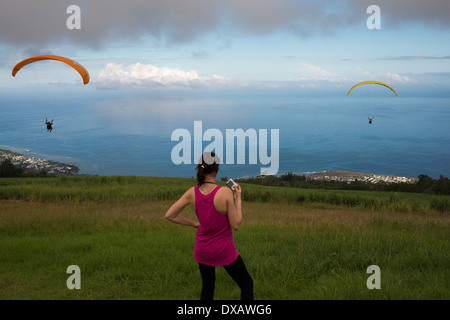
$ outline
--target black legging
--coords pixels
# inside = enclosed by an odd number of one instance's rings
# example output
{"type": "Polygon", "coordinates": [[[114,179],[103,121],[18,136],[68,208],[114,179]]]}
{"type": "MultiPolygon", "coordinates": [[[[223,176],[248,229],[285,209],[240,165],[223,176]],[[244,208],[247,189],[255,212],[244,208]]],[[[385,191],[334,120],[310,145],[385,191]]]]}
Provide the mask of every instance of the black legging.
{"type": "MultiPolygon", "coordinates": [[[[241,290],[241,300],[254,300],[253,289],[253,281],[250,275],[247,270],[242,258],[239,255],[238,258],[231,264],[224,267],[227,272],[238,285],[241,290]]],[[[215,267],[202,264],[199,263],[199,267],[202,279],[202,283],[201,300],[213,300],[214,291],[215,287],[215,267]]]]}

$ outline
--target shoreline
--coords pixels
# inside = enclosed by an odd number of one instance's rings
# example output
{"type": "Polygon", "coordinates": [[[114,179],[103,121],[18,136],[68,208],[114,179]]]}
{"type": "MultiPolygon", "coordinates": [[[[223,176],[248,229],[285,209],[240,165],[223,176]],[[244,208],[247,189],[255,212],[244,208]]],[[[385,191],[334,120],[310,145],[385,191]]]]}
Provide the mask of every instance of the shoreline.
{"type": "Polygon", "coordinates": [[[332,170],[318,173],[314,173],[310,175],[305,176],[307,180],[324,181],[330,181],[345,182],[349,183],[354,182],[367,182],[376,184],[377,183],[407,183],[412,184],[416,183],[420,179],[413,177],[409,177],[384,174],[374,174],[355,172],[340,170],[332,170]]]}
{"type": "MultiPolygon", "coordinates": [[[[406,183],[413,184],[417,182],[419,178],[413,177],[408,177],[389,174],[379,174],[355,172],[342,170],[329,170],[331,171],[315,172],[303,174],[307,180],[322,181],[344,182],[349,183],[353,182],[380,183],[406,183]]],[[[13,151],[4,149],[0,149],[0,161],[6,158],[10,158],[13,165],[23,168],[26,173],[38,173],[44,170],[47,174],[60,175],[74,175],[79,174],[80,168],[74,164],[70,164],[39,158],[26,156],[26,155],[13,151]]],[[[247,179],[250,177],[243,177],[242,179],[247,179]]],[[[282,174],[277,174],[277,176],[284,175],[282,174]]]]}
{"type": "Polygon", "coordinates": [[[26,173],[38,173],[44,171],[48,174],[53,175],[73,175],[77,174],[80,170],[80,168],[74,164],[68,164],[55,161],[32,157],[27,156],[19,153],[4,149],[0,149],[0,162],[7,158],[9,158],[14,166],[18,167],[23,168],[26,173]]]}

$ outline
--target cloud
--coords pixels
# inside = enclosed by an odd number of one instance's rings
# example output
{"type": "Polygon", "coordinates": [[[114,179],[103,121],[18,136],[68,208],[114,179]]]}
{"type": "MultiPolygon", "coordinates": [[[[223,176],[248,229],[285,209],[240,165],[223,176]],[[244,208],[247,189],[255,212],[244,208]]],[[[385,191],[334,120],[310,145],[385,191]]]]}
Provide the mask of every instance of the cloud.
{"type": "Polygon", "coordinates": [[[93,47],[99,47],[110,41],[127,39],[134,42],[145,36],[152,36],[159,39],[166,39],[177,42],[188,41],[202,33],[215,28],[220,12],[220,1],[198,0],[181,1],[175,0],[132,0],[128,1],[116,0],[81,0],[75,1],[81,11],[81,30],[68,30],[66,22],[70,15],[66,13],[67,7],[74,4],[74,0],[0,0],[0,41],[12,44],[31,44],[38,45],[66,42],[93,47]]]}
{"type": "Polygon", "coordinates": [[[380,60],[388,60],[399,61],[406,60],[404,61],[413,60],[446,60],[450,59],[450,56],[397,56],[399,57],[394,57],[384,58],[380,60]]]}
{"type": "Polygon", "coordinates": [[[328,78],[333,74],[316,66],[310,64],[304,63],[300,63],[299,67],[301,75],[303,79],[313,79],[311,80],[328,78]]]}
{"type": "MultiPolygon", "coordinates": [[[[72,43],[78,46],[101,47],[111,41],[117,40],[138,41],[145,37],[150,37],[169,43],[180,43],[194,40],[207,33],[215,32],[219,35],[239,32],[254,35],[268,34],[280,31],[286,31],[301,37],[320,35],[331,35],[343,29],[359,25],[365,25],[366,10],[373,0],[326,0],[322,1],[296,0],[193,0],[186,1],[174,0],[80,0],[74,1],[81,8],[81,30],[67,30],[66,23],[70,15],[66,13],[67,7],[74,4],[73,0],[0,0],[0,42],[14,45],[41,46],[57,43],[72,43]]],[[[441,27],[449,28],[450,1],[442,0],[378,0],[377,3],[381,8],[383,20],[394,26],[406,23],[418,23],[441,27]]]]}
{"type": "Polygon", "coordinates": [[[245,81],[241,79],[231,80],[221,75],[203,76],[195,70],[186,71],[179,68],[163,67],[159,67],[149,64],[136,63],[125,67],[120,64],[108,63],[91,82],[98,89],[112,90],[129,89],[195,89],[210,88],[221,89],[226,88],[241,89],[245,88],[272,89],[316,89],[326,87],[331,83],[337,85],[346,80],[338,75],[311,64],[303,63],[299,65],[300,76],[296,79],[281,81],[245,81]]]}
{"type": "Polygon", "coordinates": [[[417,80],[409,78],[408,76],[404,76],[394,73],[388,72],[384,74],[381,74],[380,76],[381,78],[385,78],[395,82],[402,83],[417,83],[417,80]]]}
{"type": "Polygon", "coordinates": [[[98,75],[93,82],[94,86],[99,89],[132,89],[141,88],[145,89],[162,88],[183,88],[224,87],[230,85],[230,81],[225,77],[217,75],[213,75],[209,77],[201,76],[194,70],[187,71],[177,68],[159,67],[149,64],[144,64],[138,63],[125,67],[119,64],[109,63],[98,75]]]}
{"type": "Polygon", "coordinates": [[[317,66],[316,66],[303,62],[299,64],[299,72],[300,76],[299,81],[317,81],[338,82],[347,80],[343,77],[342,77],[335,73],[328,71],[317,66]]]}
{"type": "Polygon", "coordinates": [[[393,82],[405,84],[407,83],[410,84],[418,83],[418,80],[410,78],[410,77],[396,73],[388,72],[383,73],[381,72],[371,72],[362,70],[361,67],[357,67],[357,72],[363,75],[366,79],[371,80],[375,80],[385,82],[393,82]]]}
{"type": "Polygon", "coordinates": [[[450,19],[448,19],[448,12],[450,12],[450,1],[444,0],[429,0],[425,1],[421,0],[379,0],[375,2],[372,0],[347,0],[348,3],[354,8],[356,12],[360,12],[365,9],[371,4],[375,4],[379,6],[381,10],[382,19],[387,22],[389,26],[393,26],[419,23],[427,25],[431,27],[439,27],[450,28],[450,19]]]}

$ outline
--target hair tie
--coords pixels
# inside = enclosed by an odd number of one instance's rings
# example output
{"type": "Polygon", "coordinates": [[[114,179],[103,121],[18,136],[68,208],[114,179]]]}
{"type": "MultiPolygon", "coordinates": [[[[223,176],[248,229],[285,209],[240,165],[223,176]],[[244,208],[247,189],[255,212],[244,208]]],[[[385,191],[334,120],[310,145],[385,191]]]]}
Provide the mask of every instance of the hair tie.
{"type": "Polygon", "coordinates": [[[204,165],[201,165],[201,168],[205,169],[204,165]]]}

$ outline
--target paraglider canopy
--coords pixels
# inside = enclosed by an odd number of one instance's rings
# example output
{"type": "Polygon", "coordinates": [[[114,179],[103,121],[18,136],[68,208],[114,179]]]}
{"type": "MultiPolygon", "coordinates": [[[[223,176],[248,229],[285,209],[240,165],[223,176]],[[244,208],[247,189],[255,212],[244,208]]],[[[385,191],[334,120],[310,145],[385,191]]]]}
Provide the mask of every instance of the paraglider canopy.
{"type": "Polygon", "coordinates": [[[13,68],[12,72],[12,76],[15,76],[19,70],[23,67],[27,65],[38,61],[47,60],[54,60],[63,62],[75,69],[81,76],[84,84],[89,83],[90,77],[88,71],[81,65],[79,63],[68,58],[52,55],[38,55],[40,56],[35,56],[24,60],[20,62],[13,68]]]}
{"type": "Polygon", "coordinates": [[[398,96],[396,92],[392,87],[385,83],[377,81],[363,81],[365,82],[361,82],[355,85],[349,90],[348,95],[356,88],[360,86],[368,84],[372,84],[381,85],[386,87],[393,91],[398,98],[398,96]]]}
{"type": "MultiPolygon", "coordinates": [[[[350,96],[350,94],[354,89],[363,86],[365,88],[356,90],[359,91],[356,95],[362,94],[362,101],[360,101],[365,108],[366,108],[368,113],[373,114],[374,109],[373,106],[381,102],[384,104],[389,102],[385,101],[381,101],[377,98],[375,98],[374,94],[382,93],[381,97],[385,97],[386,92],[390,95],[389,90],[395,94],[395,97],[398,97],[398,95],[394,88],[387,84],[379,81],[369,80],[371,81],[364,81],[356,84],[349,90],[347,95],[350,96]],[[390,89],[386,90],[385,88],[390,89]],[[376,86],[369,86],[374,85],[376,86]]],[[[368,116],[369,124],[372,124],[374,116],[368,116]]]]}

